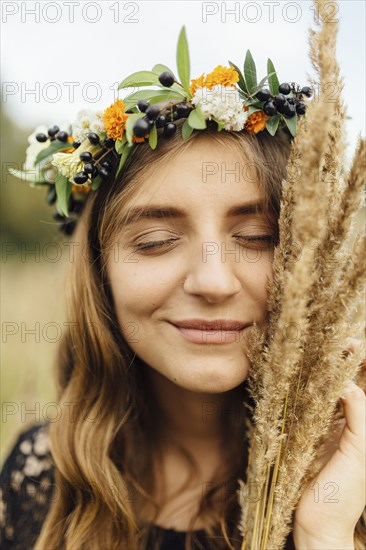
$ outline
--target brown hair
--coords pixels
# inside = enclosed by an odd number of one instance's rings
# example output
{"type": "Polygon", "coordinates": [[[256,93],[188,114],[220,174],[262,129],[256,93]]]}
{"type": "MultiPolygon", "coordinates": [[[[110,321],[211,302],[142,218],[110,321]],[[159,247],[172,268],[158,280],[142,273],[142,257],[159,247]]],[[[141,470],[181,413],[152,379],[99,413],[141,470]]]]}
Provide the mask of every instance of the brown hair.
{"type": "MultiPolygon", "coordinates": [[[[186,151],[198,139],[206,139],[221,146],[237,150],[240,158],[251,161],[270,210],[278,219],[281,196],[281,183],[284,176],[291,143],[286,133],[278,132],[274,138],[265,131],[255,135],[244,132],[219,132],[211,125],[203,132],[196,132],[185,142],[180,135],[181,125],[178,120],[176,133],[170,138],[160,137],[155,151],[146,143],[136,145],[118,178],[107,182],[89,196],[75,234],[80,246],[67,278],[68,318],[70,325],[61,342],[57,362],[58,397],[63,413],[59,421],[50,425],[51,448],[56,468],[57,497],[53,502],[35,547],[40,550],[49,548],[90,550],[127,548],[132,549],[144,548],[153,531],[152,524],[139,525],[135,511],[142,501],[154,504],[152,497],[154,482],[151,465],[159,463],[158,429],[154,414],[156,408],[141,363],[122,336],[115,312],[106,269],[106,258],[118,230],[122,227],[129,199],[144,191],[144,173],[149,166],[167,162],[173,155],[186,151]]],[[[250,402],[245,382],[236,389],[238,415],[225,417],[225,454],[222,467],[200,505],[199,516],[209,518],[213,527],[209,531],[212,548],[230,548],[241,548],[241,537],[237,527],[240,515],[237,493],[239,479],[245,476],[247,453],[243,400],[250,402]]],[[[194,459],[181,449],[194,472],[194,459]]],[[[187,549],[191,543],[187,536],[187,549]]]]}

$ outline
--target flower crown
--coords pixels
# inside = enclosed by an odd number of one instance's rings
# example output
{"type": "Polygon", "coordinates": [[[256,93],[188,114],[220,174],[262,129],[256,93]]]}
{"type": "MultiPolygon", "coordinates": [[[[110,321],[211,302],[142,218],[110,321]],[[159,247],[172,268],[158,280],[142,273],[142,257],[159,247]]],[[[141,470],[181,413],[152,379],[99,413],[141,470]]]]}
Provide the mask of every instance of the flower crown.
{"type": "Polygon", "coordinates": [[[157,64],[149,71],[138,71],[125,78],[120,84],[118,89],[136,87],[156,86],[160,89],[139,90],[122,99],[118,99],[103,111],[94,112],[87,110],[80,111],[74,122],[61,129],[56,125],[50,128],[38,127],[28,139],[30,144],[26,152],[26,161],[22,170],[8,169],[14,176],[29,182],[31,186],[48,185],[47,203],[57,207],[52,217],[59,222],[59,229],[66,234],[72,234],[78,217],[84,206],[87,193],[98,189],[100,185],[112,175],[117,176],[135,146],[146,141],[153,150],[157,147],[158,139],[169,138],[177,131],[176,120],[185,119],[181,127],[182,140],[187,140],[193,132],[206,129],[210,123],[219,131],[244,131],[255,134],[267,130],[273,137],[280,126],[287,128],[292,137],[296,135],[296,128],[299,117],[306,113],[306,104],[303,100],[312,96],[312,88],[301,87],[294,83],[280,83],[272,61],[268,58],[267,69],[268,73],[258,84],[255,64],[249,49],[246,54],[243,72],[229,60],[229,67],[219,65],[211,72],[196,79],[190,79],[190,63],[188,45],[184,25],[180,32],[177,45],[177,66],[180,83],[172,71],[165,65],[157,64]]]}

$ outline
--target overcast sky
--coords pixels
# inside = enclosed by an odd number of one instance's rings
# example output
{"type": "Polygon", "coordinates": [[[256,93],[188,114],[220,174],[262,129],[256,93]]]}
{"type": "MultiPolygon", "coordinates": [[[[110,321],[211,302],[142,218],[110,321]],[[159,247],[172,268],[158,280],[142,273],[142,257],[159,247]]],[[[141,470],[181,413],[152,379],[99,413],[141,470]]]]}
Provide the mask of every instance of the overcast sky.
{"type": "MultiPolygon", "coordinates": [[[[259,77],[265,76],[267,56],[273,60],[281,81],[295,81],[302,85],[307,83],[307,73],[313,74],[308,56],[307,31],[309,25],[314,25],[314,11],[310,1],[268,1],[222,2],[174,1],[101,2],[77,1],[12,2],[1,0],[2,37],[1,42],[3,107],[18,125],[31,126],[42,123],[51,124],[73,119],[80,108],[103,109],[115,101],[117,84],[132,72],[139,70],[150,70],[156,62],[166,64],[176,71],[176,47],[178,35],[182,25],[186,26],[191,62],[191,78],[196,78],[203,72],[209,72],[218,64],[228,65],[228,59],[242,68],[246,50],[250,49],[256,62],[259,77]]],[[[359,133],[365,134],[365,0],[340,0],[338,12],[334,2],[329,1],[329,18],[339,18],[338,57],[345,80],[344,96],[352,119],[347,123],[348,139],[352,150],[359,133]]],[[[128,95],[126,90],[120,96],[128,95]]]]}

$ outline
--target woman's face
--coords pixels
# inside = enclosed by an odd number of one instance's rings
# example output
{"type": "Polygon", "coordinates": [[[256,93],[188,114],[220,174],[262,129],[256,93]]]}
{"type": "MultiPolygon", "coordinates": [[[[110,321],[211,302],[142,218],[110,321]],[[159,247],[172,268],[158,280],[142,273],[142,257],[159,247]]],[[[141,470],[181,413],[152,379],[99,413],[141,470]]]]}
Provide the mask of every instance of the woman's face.
{"type": "Polygon", "coordinates": [[[236,149],[228,150],[201,138],[190,148],[154,170],[150,168],[144,175],[144,194],[128,204],[135,207],[179,210],[182,214],[144,217],[126,225],[120,232],[112,246],[107,265],[115,307],[122,333],[132,350],[148,365],[180,387],[197,392],[219,393],[230,390],[242,383],[247,377],[249,362],[246,356],[246,340],[250,327],[242,330],[181,330],[174,324],[189,320],[219,320],[236,321],[245,325],[264,322],[266,317],[266,278],[272,279],[272,264],[273,246],[270,240],[273,230],[264,215],[245,211],[245,206],[263,199],[254,179],[253,169],[249,169],[247,163],[254,160],[240,158],[236,149]],[[147,249],[137,247],[167,240],[171,242],[147,249]],[[253,242],[253,237],[262,239],[253,242]]]}

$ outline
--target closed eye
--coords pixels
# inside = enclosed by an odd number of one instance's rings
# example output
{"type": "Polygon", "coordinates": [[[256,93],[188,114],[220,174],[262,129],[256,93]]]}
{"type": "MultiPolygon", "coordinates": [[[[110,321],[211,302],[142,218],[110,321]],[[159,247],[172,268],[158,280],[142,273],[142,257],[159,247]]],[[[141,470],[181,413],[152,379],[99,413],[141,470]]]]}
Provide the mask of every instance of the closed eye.
{"type": "MultiPolygon", "coordinates": [[[[140,251],[156,249],[164,247],[165,245],[172,244],[179,239],[169,239],[167,240],[159,241],[155,241],[144,243],[139,244],[134,246],[134,251],[140,251]]],[[[262,235],[260,236],[236,236],[241,242],[252,243],[274,244],[275,243],[273,235],[262,235]]]]}

